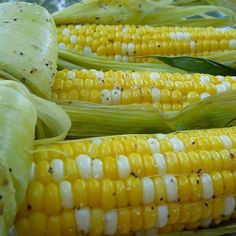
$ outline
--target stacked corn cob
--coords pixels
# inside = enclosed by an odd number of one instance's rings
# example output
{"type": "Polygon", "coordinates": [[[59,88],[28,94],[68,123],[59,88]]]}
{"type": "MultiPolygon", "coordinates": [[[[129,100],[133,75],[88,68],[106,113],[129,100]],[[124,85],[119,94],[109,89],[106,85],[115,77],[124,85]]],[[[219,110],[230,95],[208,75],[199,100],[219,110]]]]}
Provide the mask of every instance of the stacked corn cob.
{"type": "Polygon", "coordinates": [[[106,25],[86,24],[84,25],[61,25],[57,27],[58,37],[58,44],[60,48],[66,48],[75,50],[80,52],[93,53],[99,56],[103,56],[110,59],[114,59],[120,61],[140,62],[150,60],[146,58],[141,57],[151,55],[174,56],[187,55],[201,57],[208,57],[217,53],[231,51],[236,49],[236,29],[219,29],[210,27],[206,28],[174,27],[155,27],[147,26],[125,25],[106,25]]]}
{"type": "Polygon", "coordinates": [[[84,70],[80,71],[76,70],[64,70],[57,73],[52,90],[52,98],[56,100],[78,100],[101,104],[110,105],[147,104],[151,105],[161,111],[180,111],[185,107],[201,100],[207,97],[220,93],[232,90],[236,90],[236,76],[216,76],[200,74],[179,74],[133,71],[121,72],[123,71],[107,71],[107,72],[92,70],[84,70]]]}
{"type": "Polygon", "coordinates": [[[32,167],[31,180],[26,197],[16,221],[16,228],[19,235],[31,235],[32,229],[38,235],[140,235],[140,232],[151,236],[157,233],[164,233],[186,229],[196,229],[229,220],[235,212],[236,174],[235,170],[236,160],[236,127],[230,128],[180,132],[165,135],[161,134],[151,135],[126,135],[87,139],[47,145],[36,148],[32,167]]]}
{"type": "MultiPolygon", "coordinates": [[[[114,136],[52,143],[47,140],[40,143],[50,143],[36,146],[31,171],[31,180],[23,203],[17,215],[16,226],[17,235],[51,235],[149,235],[201,228],[227,221],[235,216],[236,172],[236,127],[232,128],[179,132],[168,134],[114,136]]],[[[131,71],[87,71],[65,70],[58,72],[52,91],[52,98],[56,100],[79,100],[108,105],[126,105],[138,103],[151,106],[161,111],[178,111],[190,104],[218,93],[236,89],[235,76],[215,76],[199,74],[178,74],[131,71]]],[[[58,27],[58,46],[121,61],[139,62],[150,60],[144,57],[154,54],[166,56],[186,55],[210,57],[219,53],[236,52],[236,33],[235,29],[192,28],[136,26],[130,25],[121,26],[92,25],[63,25],[58,27]]],[[[19,156],[9,149],[9,160],[5,160],[5,153],[2,152],[0,188],[0,233],[5,235],[13,220],[15,211],[24,194],[24,188],[20,194],[19,186],[25,188],[28,176],[23,180],[21,175],[16,176],[13,171],[6,162],[12,163],[19,156]],[[9,175],[13,176],[13,185],[7,187],[9,175]],[[15,197],[16,203],[11,204],[15,197]]],[[[52,140],[60,140],[64,138],[70,125],[67,116],[56,106],[30,95],[23,89],[23,94],[29,96],[30,100],[39,110],[40,119],[37,131],[40,137],[58,136],[52,140]],[[49,113],[50,108],[54,113],[49,113]]],[[[46,67],[50,78],[54,77],[56,51],[53,50],[52,58],[40,60],[41,66],[46,67]]],[[[50,17],[46,17],[43,24],[50,24],[49,35],[46,45],[50,49],[55,47],[55,40],[50,44],[53,37],[54,25],[50,17]]],[[[29,71],[24,68],[20,72],[26,73],[31,78],[41,67],[32,67],[29,71]]],[[[22,163],[17,159],[17,173],[29,162],[29,158],[22,163]]],[[[16,142],[15,138],[10,134],[9,141],[16,142]]],[[[28,77],[21,77],[22,82],[28,81],[28,77]]],[[[30,44],[33,48],[40,50],[36,44],[30,44]]],[[[13,52],[23,57],[24,52],[13,52]]],[[[31,5],[27,5],[31,14],[31,5]]],[[[48,92],[44,91],[44,96],[48,96],[48,92]]],[[[14,83],[13,88],[19,88],[14,83]]],[[[32,144],[32,138],[27,143],[32,144]]],[[[22,152],[28,151],[24,147],[22,152]]],[[[9,72],[13,73],[10,66],[9,72]]],[[[22,103],[22,99],[16,102],[22,103]]]]}

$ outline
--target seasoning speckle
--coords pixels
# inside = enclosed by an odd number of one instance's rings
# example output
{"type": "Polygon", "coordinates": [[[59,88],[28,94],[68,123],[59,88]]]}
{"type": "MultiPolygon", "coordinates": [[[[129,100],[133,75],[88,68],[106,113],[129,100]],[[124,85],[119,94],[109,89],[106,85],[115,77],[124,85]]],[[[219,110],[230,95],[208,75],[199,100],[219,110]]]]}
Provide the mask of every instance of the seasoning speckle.
{"type": "Polygon", "coordinates": [[[134,176],[136,178],[139,176],[134,172],[132,170],[131,175],[134,176]]]}
{"type": "Polygon", "coordinates": [[[51,175],[53,172],[53,168],[51,167],[49,167],[48,171],[51,175]]]}

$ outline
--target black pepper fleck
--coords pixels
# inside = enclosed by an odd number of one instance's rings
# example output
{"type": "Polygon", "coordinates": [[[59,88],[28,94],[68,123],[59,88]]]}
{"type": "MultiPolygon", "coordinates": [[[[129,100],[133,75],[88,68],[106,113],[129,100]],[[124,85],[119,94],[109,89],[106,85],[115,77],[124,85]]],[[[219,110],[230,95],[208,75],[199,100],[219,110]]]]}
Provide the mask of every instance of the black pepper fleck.
{"type": "Polygon", "coordinates": [[[197,178],[196,183],[199,184],[200,184],[200,182],[197,178]]]}
{"type": "Polygon", "coordinates": [[[32,209],[32,206],[29,204],[28,203],[27,208],[29,211],[32,209]]]}
{"type": "Polygon", "coordinates": [[[160,201],[163,201],[163,197],[162,198],[161,196],[160,201]]]}
{"type": "Polygon", "coordinates": [[[37,69],[36,68],[32,68],[30,72],[32,74],[35,72],[37,72],[37,69]]]}
{"type": "Polygon", "coordinates": [[[131,175],[134,176],[136,178],[139,176],[134,172],[132,170],[131,175]]]}
{"type": "Polygon", "coordinates": [[[12,168],[9,168],[9,172],[12,172],[12,168]]]}
{"type": "Polygon", "coordinates": [[[202,171],[202,169],[198,169],[197,173],[200,174],[202,171]]]}
{"type": "Polygon", "coordinates": [[[51,174],[54,172],[52,167],[49,167],[48,172],[51,174]]]}
{"type": "Polygon", "coordinates": [[[207,207],[208,207],[208,204],[206,203],[203,204],[207,207]]]}

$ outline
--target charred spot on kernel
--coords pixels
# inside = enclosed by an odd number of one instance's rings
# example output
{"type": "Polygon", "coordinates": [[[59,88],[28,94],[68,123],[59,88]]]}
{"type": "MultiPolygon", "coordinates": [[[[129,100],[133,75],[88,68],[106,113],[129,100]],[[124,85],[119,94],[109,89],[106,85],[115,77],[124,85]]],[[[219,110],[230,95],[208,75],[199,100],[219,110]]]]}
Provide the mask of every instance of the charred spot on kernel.
{"type": "Polygon", "coordinates": [[[48,172],[51,174],[54,172],[52,167],[49,167],[48,172]]]}
{"type": "Polygon", "coordinates": [[[194,139],[191,143],[193,146],[195,143],[194,139]]]}
{"type": "Polygon", "coordinates": [[[159,45],[156,47],[160,48],[162,46],[159,45]]]}
{"type": "Polygon", "coordinates": [[[29,210],[29,212],[32,208],[32,207],[29,203],[27,206],[27,210],[29,210]]]}
{"type": "Polygon", "coordinates": [[[196,182],[198,185],[200,184],[200,180],[197,179],[196,182]]]}
{"type": "Polygon", "coordinates": [[[139,176],[134,172],[132,170],[131,175],[134,176],[136,178],[139,176]]]}
{"type": "Polygon", "coordinates": [[[154,210],[154,206],[151,206],[151,210],[154,210]]]}
{"type": "Polygon", "coordinates": [[[161,196],[160,201],[163,201],[163,197],[162,198],[161,196]]]}
{"type": "Polygon", "coordinates": [[[214,199],[217,197],[214,195],[211,197],[214,199]]]}
{"type": "Polygon", "coordinates": [[[198,169],[197,173],[200,174],[202,171],[202,169],[198,169]]]}

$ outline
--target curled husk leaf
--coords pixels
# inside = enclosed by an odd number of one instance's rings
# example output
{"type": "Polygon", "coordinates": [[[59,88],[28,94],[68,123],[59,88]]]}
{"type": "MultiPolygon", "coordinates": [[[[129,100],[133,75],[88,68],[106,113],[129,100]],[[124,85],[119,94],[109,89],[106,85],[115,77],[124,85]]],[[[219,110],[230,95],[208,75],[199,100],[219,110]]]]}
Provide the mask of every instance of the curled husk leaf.
{"type": "Polygon", "coordinates": [[[52,17],[46,9],[37,5],[23,2],[18,3],[14,2],[0,4],[0,32],[2,36],[0,38],[0,49],[1,53],[0,62],[0,74],[4,79],[9,79],[9,77],[4,77],[5,73],[12,75],[30,88],[37,95],[49,98],[51,91],[51,85],[56,72],[58,53],[55,24],[52,17]]]}

